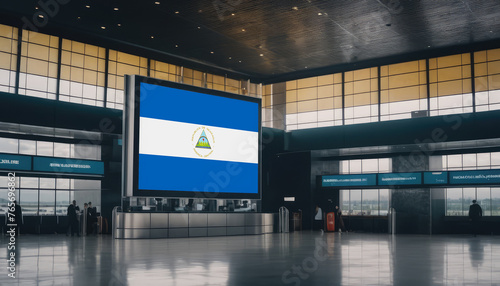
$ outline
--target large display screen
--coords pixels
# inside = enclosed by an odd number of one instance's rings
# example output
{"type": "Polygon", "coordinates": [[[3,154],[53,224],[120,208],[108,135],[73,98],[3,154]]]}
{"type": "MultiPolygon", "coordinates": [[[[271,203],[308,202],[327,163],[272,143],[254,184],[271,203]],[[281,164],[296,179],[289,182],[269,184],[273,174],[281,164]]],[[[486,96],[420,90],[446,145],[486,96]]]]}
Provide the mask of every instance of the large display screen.
{"type": "Polygon", "coordinates": [[[135,130],[134,167],[135,183],[134,196],[165,196],[189,197],[202,196],[216,198],[260,198],[259,162],[260,114],[260,99],[236,95],[161,81],[149,83],[144,79],[136,83],[135,130]]]}

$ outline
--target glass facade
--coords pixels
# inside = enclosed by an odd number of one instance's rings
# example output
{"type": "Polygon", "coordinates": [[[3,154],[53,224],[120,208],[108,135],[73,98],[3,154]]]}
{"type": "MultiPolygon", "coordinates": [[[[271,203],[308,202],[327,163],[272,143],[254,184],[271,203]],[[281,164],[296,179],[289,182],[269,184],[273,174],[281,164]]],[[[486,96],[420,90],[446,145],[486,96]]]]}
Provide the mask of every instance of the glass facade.
{"type": "Polygon", "coordinates": [[[3,25],[0,25],[0,91],[12,93],[15,93],[17,56],[18,36],[18,30],[19,29],[3,25]]]}
{"type": "Polygon", "coordinates": [[[476,111],[484,111],[500,109],[500,49],[494,49],[492,50],[482,51],[474,53],[475,88],[476,101],[476,111]]]}
{"type": "Polygon", "coordinates": [[[365,216],[385,216],[388,214],[390,197],[389,199],[390,189],[352,189],[350,190],[340,190],[340,208],[344,215],[365,216]]]}

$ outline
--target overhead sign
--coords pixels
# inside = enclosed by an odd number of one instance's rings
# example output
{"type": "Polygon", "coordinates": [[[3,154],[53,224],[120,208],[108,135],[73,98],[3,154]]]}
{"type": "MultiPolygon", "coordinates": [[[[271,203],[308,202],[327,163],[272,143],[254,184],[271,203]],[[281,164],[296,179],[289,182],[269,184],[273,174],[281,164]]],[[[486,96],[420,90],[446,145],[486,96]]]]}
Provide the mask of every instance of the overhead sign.
{"type": "Polygon", "coordinates": [[[104,175],[104,166],[103,162],[99,161],[82,160],[74,159],[57,158],[39,157],[33,157],[33,171],[44,171],[49,172],[68,173],[87,174],[91,174],[104,175]]]}
{"type": "Polygon", "coordinates": [[[448,182],[448,172],[424,172],[424,184],[447,184],[448,182]]]}
{"type": "Polygon", "coordinates": [[[379,174],[378,177],[378,185],[385,185],[383,186],[392,185],[418,185],[422,183],[422,174],[420,173],[389,173],[387,174],[379,174]]]}
{"type": "Polygon", "coordinates": [[[355,175],[334,175],[322,176],[322,187],[334,187],[357,186],[376,186],[376,174],[357,174],[355,175]]]}
{"type": "Polygon", "coordinates": [[[496,184],[500,183],[500,170],[476,170],[474,171],[462,171],[450,172],[450,184],[491,184],[495,183],[496,184]]]}
{"type": "Polygon", "coordinates": [[[30,156],[8,155],[10,154],[0,154],[0,169],[7,170],[31,170],[31,158],[30,156]]]}

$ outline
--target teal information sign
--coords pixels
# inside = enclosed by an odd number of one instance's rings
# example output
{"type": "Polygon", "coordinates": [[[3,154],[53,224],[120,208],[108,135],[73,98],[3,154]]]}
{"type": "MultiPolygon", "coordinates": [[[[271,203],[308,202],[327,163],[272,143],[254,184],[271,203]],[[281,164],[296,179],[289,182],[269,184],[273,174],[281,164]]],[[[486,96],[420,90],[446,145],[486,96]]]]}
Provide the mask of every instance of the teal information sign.
{"type": "Polygon", "coordinates": [[[384,186],[390,185],[418,185],[422,183],[422,174],[420,173],[390,173],[386,174],[378,174],[378,185],[386,185],[384,186]]]}
{"type": "Polygon", "coordinates": [[[90,174],[103,175],[104,173],[104,166],[103,162],[99,161],[81,160],[73,159],[57,158],[37,157],[33,157],[33,171],[40,171],[50,172],[67,173],[90,174]]]}
{"type": "Polygon", "coordinates": [[[31,158],[30,156],[8,155],[10,154],[0,154],[0,169],[5,170],[31,170],[31,158]]]}
{"type": "Polygon", "coordinates": [[[475,171],[462,171],[450,172],[450,184],[492,184],[492,183],[496,184],[500,183],[500,170],[477,170],[475,171]]]}
{"type": "Polygon", "coordinates": [[[360,174],[358,175],[334,175],[322,176],[322,187],[335,187],[356,186],[376,186],[376,174],[360,174]]]}
{"type": "Polygon", "coordinates": [[[447,184],[448,182],[448,172],[424,172],[424,184],[447,184]]]}

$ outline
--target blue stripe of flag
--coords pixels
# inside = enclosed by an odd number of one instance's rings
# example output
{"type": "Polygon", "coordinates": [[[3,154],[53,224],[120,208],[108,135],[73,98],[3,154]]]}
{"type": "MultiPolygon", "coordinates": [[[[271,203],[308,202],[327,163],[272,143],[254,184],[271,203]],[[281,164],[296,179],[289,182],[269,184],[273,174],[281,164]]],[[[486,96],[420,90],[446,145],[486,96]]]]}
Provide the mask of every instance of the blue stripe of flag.
{"type": "Polygon", "coordinates": [[[258,194],[258,165],[259,164],[210,160],[163,156],[139,154],[139,190],[156,190],[187,191],[215,193],[245,193],[258,194]]]}
{"type": "Polygon", "coordinates": [[[161,86],[144,83],[141,83],[140,117],[144,117],[197,124],[234,129],[258,132],[258,121],[259,109],[257,103],[201,93],[161,86]]]}

